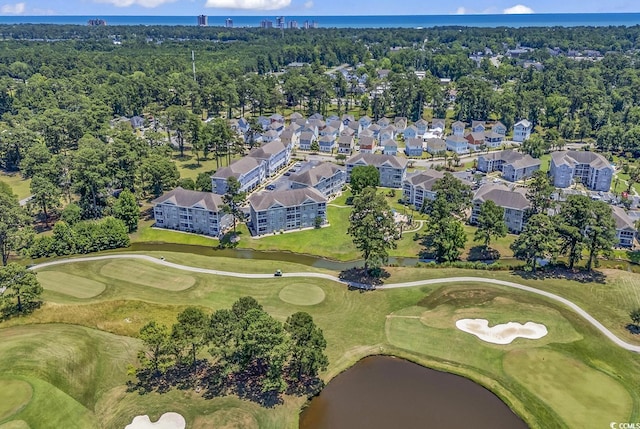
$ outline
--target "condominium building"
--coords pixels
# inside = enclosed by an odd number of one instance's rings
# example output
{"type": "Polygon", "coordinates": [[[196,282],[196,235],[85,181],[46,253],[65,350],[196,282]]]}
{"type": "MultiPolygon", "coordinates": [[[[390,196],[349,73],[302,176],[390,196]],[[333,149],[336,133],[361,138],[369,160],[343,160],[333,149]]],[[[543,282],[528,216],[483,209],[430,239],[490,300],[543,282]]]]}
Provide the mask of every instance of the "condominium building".
{"type": "Polygon", "coordinates": [[[156,199],[152,201],[154,208],[155,227],[159,227],[214,236],[220,236],[232,223],[232,217],[222,212],[223,201],[221,196],[208,192],[200,192],[188,190],[178,187],[156,199]]]}
{"type": "Polygon", "coordinates": [[[310,162],[307,166],[303,167],[301,171],[289,177],[292,189],[310,188],[314,188],[322,193],[326,198],[341,192],[346,180],[346,174],[344,169],[332,163],[326,162],[310,162]]]}
{"type": "Polygon", "coordinates": [[[486,201],[490,200],[500,207],[504,208],[504,219],[508,229],[510,232],[519,233],[523,230],[526,220],[527,212],[531,206],[529,201],[526,197],[526,190],[523,188],[510,188],[502,184],[486,184],[479,188],[474,197],[472,203],[472,211],[470,223],[476,224],[481,210],[481,205],[486,201]]]}
{"type": "Polygon", "coordinates": [[[539,159],[536,159],[527,154],[522,154],[518,152],[510,150],[484,154],[478,157],[477,170],[488,173],[494,171],[501,171],[504,179],[511,181],[516,181],[531,177],[534,172],[540,169],[541,163],[539,159]]]}
{"type": "Polygon", "coordinates": [[[322,225],[326,223],[326,210],[327,198],[317,189],[307,187],[307,188],[258,193],[249,197],[251,225],[252,232],[258,235],[262,235],[282,231],[313,227],[318,224],[322,225]]]}
{"type": "Polygon", "coordinates": [[[395,188],[401,188],[406,175],[407,165],[408,161],[404,158],[400,158],[390,155],[385,155],[364,153],[360,153],[353,156],[346,161],[347,177],[347,182],[349,181],[352,169],[357,166],[366,166],[371,165],[376,167],[380,174],[380,186],[395,188]]]}
{"type": "Polygon", "coordinates": [[[551,158],[551,162],[549,174],[553,179],[554,186],[561,188],[565,188],[569,187],[574,183],[580,183],[592,190],[609,192],[614,171],[612,166],[602,155],[588,151],[563,151],[561,152],[553,152],[551,158]]]}
{"type": "Polygon", "coordinates": [[[611,206],[612,212],[616,227],[617,245],[621,247],[633,247],[637,231],[634,222],[622,207],[615,206],[611,206]]]}
{"type": "Polygon", "coordinates": [[[421,210],[424,204],[425,200],[434,200],[436,197],[436,192],[432,191],[432,188],[436,181],[444,177],[444,173],[436,170],[426,170],[407,174],[406,178],[403,182],[403,197],[405,201],[414,206],[417,210],[421,210]]]}

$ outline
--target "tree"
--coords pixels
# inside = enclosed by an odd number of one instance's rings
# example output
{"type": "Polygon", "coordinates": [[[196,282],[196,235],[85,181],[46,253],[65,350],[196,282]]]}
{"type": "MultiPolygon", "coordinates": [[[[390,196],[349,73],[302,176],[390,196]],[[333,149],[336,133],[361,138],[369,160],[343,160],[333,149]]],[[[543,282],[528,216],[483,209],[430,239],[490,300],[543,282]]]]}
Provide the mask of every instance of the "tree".
{"type": "Polygon", "coordinates": [[[388,259],[388,249],[396,249],[396,242],[399,238],[398,230],[395,224],[392,212],[383,195],[377,193],[375,188],[364,188],[360,194],[354,197],[353,204],[353,209],[350,215],[350,225],[347,233],[351,235],[356,248],[362,252],[365,262],[365,270],[374,267],[378,267],[388,259]]]}
{"type": "Polygon", "coordinates": [[[567,255],[569,263],[569,269],[573,269],[576,262],[578,262],[582,257],[585,239],[585,229],[590,222],[590,210],[593,200],[586,196],[580,195],[569,195],[564,203],[562,204],[560,212],[557,217],[558,220],[556,228],[560,239],[560,254],[567,255]]]}
{"type": "Polygon", "coordinates": [[[170,341],[168,328],[164,325],[158,324],[153,320],[142,327],[138,335],[146,349],[139,352],[138,357],[142,364],[152,370],[157,374],[165,370],[171,364],[170,349],[170,341]]]}
{"type": "Polygon", "coordinates": [[[438,262],[451,262],[459,259],[467,239],[463,226],[459,220],[449,216],[441,218],[437,221],[429,224],[427,231],[423,239],[422,243],[428,251],[433,254],[438,262]]]}
{"type": "Polygon", "coordinates": [[[532,179],[528,184],[527,198],[531,204],[531,212],[535,214],[544,214],[551,206],[552,201],[551,197],[555,190],[554,186],[550,182],[549,178],[545,172],[538,170],[532,175],[532,179]]]}
{"type": "Polygon", "coordinates": [[[541,136],[537,134],[533,134],[530,138],[524,141],[521,146],[521,152],[528,154],[535,158],[540,158],[549,148],[549,144],[543,140],[541,136]]]}
{"type": "Polygon", "coordinates": [[[22,313],[32,310],[37,303],[43,289],[36,277],[35,273],[16,263],[11,263],[0,268],[0,289],[5,289],[1,296],[3,302],[3,306],[10,315],[15,311],[22,313]]]}
{"type": "Polygon", "coordinates": [[[316,377],[319,371],[325,370],[328,365],[328,359],[324,352],[326,348],[327,344],[321,329],[316,326],[311,316],[305,312],[297,312],[287,318],[284,327],[289,334],[291,339],[290,358],[288,366],[290,372],[297,380],[301,380],[305,377],[316,377]]]}
{"type": "Polygon", "coordinates": [[[246,200],[246,192],[240,190],[241,186],[240,182],[234,177],[232,176],[227,179],[227,190],[222,198],[224,205],[222,208],[223,213],[231,215],[233,220],[233,232],[236,233],[236,221],[243,218],[242,206],[246,200]]]}
{"type": "Polygon", "coordinates": [[[639,326],[640,326],[640,308],[636,308],[632,310],[629,315],[634,325],[639,326]]]}
{"type": "Polygon", "coordinates": [[[320,149],[319,144],[317,140],[313,140],[310,146],[310,151],[313,152],[318,152],[320,149]]]}
{"type": "Polygon", "coordinates": [[[369,187],[375,188],[380,185],[380,174],[378,169],[374,166],[354,166],[351,172],[350,179],[350,184],[353,195],[358,195],[364,188],[369,187]]]}
{"type": "Polygon", "coordinates": [[[143,160],[140,170],[140,179],[143,188],[146,192],[156,196],[160,195],[166,190],[173,188],[176,184],[180,176],[175,163],[168,159],[160,153],[152,153],[149,157],[143,160]]]}
{"type": "Polygon", "coordinates": [[[50,181],[48,178],[39,174],[33,176],[30,186],[30,190],[33,197],[32,201],[39,207],[43,214],[45,222],[48,226],[49,210],[59,207],[62,194],[58,186],[50,181]]]}
{"type": "Polygon", "coordinates": [[[492,238],[506,237],[507,233],[507,226],[504,220],[504,209],[490,200],[488,200],[482,203],[477,221],[477,229],[473,240],[483,242],[484,246],[488,247],[492,238]]]}
{"type": "Polygon", "coordinates": [[[240,321],[240,326],[237,353],[237,358],[242,371],[249,371],[253,374],[257,373],[262,375],[262,393],[271,392],[281,392],[286,387],[283,378],[283,366],[286,359],[288,348],[288,341],[282,323],[278,321],[262,310],[253,308],[247,311],[240,321]]]}
{"type": "Polygon", "coordinates": [[[590,218],[585,230],[585,244],[589,253],[587,264],[587,271],[591,270],[597,258],[600,254],[608,255],[616,241],[616,229],[611,208],[608,204],[602,201],[592,201],[590,209],[590,218]]]}
{"type": "Polygon", "coordinates": [[[425,199],[423,210],[429,212],[432,218],[436,220],[453,215],[459,217],[463,217],[466,210],[470,207],[473,193],[470,186],[465,184],[450,173],[445,173],[443,177],[435,181],[432,187],[432,191],[436,193],[436,197],[433,201],[425,199]]]}
{"type": "Polygon", "coordinates": [[[68,204],[62,211],[61,218],[62,222],[63,221],[70,226],[72,226],[79,222],[82,218],[82,211],[79,205],[75,203],[68,204]]]}
{"type": "Polygon", "coordinates": [[[131,191],[125,188],[120,194],[114,206],[114,217],[121,220],[125,225],[129,233],[133,232],[137,230],[140,213],[139,207],[135,197],[131,191]]]}
{"type": "Polygon", "coordinates": [[[29,230],[26,226],[31,222],[24,209],[20,206],[16,197],[12,194],[4,192],[0,192],[0,253],[2,257],[2,265],[6,265],[11,252],[16,251],[24,247],[29,230]]]}
{"type": "Polygon", "coordinates": [[[202,172],[198,174],[195,183],[195,190],[206,192],[211,192],[212,188],[212,184],[211,177],[213,173],[211,172],[202,172]]]}
{"type": "Polygon", "coordinates": [[[185,346],[190,349],[189,353],[191,365],[195,365],[198,351],[207,344],[206,328],[209,320],[201,309],[194,307],[188,307],[176,317],[178,321],[173,327],[171,337],[177,344],[179,349],[185,346]]]}
{"type": "Polygon", "coordinates": [[[511,248],[516,258],[525,261],[526,265],[535,271],[537,266],[537,260],[543,258],[550,257],[554,255],[557,249],[557,237],[554,226],[553,220],[545,214],[536,214],[530,217],[521,233],[512,244],[511,248]]]}

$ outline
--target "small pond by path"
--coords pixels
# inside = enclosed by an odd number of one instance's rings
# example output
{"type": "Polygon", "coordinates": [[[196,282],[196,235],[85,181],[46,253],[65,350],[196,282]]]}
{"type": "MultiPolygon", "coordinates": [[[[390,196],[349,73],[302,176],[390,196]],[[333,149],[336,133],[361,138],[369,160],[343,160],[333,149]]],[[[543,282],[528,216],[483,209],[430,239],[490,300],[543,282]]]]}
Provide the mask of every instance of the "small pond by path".
{"type": "Polygon", "coordinates": [[[314,398],[300,416],[300,429],[347,429],[356,428],[379,429],[399,428],[406,429],[461,429],[465,428],[482,429],[526,429],[527,425],[517,416],[494,394],[480,385],[460,376],[432,370],[404,360],[391,357],[376,356],[363,359],[350,369],[339,375],[328,384],[318,397],[314,398]]]}

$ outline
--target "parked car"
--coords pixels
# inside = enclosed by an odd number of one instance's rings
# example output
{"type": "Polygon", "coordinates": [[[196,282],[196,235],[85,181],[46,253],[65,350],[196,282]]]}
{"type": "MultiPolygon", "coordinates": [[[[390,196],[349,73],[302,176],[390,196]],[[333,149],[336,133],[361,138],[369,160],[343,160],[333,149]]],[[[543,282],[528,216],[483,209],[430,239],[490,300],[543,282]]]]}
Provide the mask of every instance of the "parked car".
{"type": "Polygon", "coordinates": [[[274,274],[274,276],[279,277],[281,277],[283,273],[282,272],[280,269],[277,269],[274,274]]]}
{"type": "Polygon", "coordinates": [[[266,187],[267,190],[275,190],[276,188],[276,186],[272,184],[268,185],[266,187]]]}

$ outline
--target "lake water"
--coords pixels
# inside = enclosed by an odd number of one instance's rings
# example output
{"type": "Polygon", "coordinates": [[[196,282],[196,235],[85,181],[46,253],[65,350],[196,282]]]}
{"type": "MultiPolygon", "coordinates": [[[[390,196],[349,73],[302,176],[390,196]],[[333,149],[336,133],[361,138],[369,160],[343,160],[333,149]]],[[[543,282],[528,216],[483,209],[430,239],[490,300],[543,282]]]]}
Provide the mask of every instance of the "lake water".
{"type": "Polygon", "coordinates": [[[462,377],[429,369],[407,361],[390,357],[375,356],[363,359],[350,369],[339,375],[328,384],[317,397],[313,398],[300,417],[300,429],[350,429],[355,428],[378,429],[469,429],[527,429],[527,425],[517,416],[495,395],[480,385],[462,377]]]}

